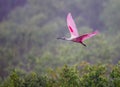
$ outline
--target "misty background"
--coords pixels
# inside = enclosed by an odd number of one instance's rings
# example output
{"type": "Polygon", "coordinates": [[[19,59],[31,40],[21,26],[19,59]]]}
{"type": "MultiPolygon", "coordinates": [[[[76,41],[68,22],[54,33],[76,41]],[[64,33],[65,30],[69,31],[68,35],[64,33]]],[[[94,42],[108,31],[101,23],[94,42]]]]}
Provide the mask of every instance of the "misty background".
{"type": "Polygon", "coordinates": [[[2,78],[7,76],[9,72],[13,69],[17,69],[22,72],[26,72],[35,71],[42,74],[50,68],[55,68],[60,67],[66,64],[71,65],[84,61],[88,62],[92,64],[100,63],[104,63],[117,64],[120,59],[120,4],[120,0],[0,0],[0,77],[2,78]],[[71,13],[74,19],[79,32],[81,34],[90,32],[94,30],[99,30],[100,34],[90,39],[85,41],[88,47],[83,47],[81,44],[64,41],[59,40],[55,39],[59,36],[63,36],[70,37],[66,22],[66,17],[69,12],[71,13]]]}

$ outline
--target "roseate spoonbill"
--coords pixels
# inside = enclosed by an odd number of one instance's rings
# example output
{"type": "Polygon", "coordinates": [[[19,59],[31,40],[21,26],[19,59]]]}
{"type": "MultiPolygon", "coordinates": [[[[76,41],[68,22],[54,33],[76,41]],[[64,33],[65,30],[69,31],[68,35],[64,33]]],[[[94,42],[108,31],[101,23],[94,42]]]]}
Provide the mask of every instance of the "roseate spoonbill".
{"type": "Polygon", "coordinates": [[[71,41],[75,42],[80,43],[84,46],[85,46],[87,45],[83,43],[83,41],[94,36],[94,35],[98,34],[98,31],[97,30],[93,32],[81,35],[78,34],[78,31],[74,21],[72,17],[71,13],[68,13],[67,18],[67,25],[70,32],[71,36],[70,38],[63,37],[59,37],[56,39],[68,40],[66,41],[71,41]]]}

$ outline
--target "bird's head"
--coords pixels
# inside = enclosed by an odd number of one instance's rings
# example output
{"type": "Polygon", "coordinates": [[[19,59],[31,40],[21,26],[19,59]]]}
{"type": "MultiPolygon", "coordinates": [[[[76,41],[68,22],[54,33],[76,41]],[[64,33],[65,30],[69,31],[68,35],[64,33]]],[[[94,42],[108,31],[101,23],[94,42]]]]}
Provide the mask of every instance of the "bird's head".
{"type": "Polygon", "coordinates": [[[59,37],[56,39],[66,40],[66,38],[64,37],[59,37]]]}

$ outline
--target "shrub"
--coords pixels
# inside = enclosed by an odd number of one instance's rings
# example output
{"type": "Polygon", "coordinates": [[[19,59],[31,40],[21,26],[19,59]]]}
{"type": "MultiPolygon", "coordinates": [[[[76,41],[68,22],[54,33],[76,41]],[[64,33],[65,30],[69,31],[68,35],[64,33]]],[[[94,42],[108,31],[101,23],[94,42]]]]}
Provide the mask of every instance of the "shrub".
{"type": "Polygon", "coordinates": [[[49,70],[49,72],[47,74],[41,75],[34,72],[27,74],[24,73],[24,75],[17,73],[19,72],[13,71],[4,81],[0,80],[2,81],[0,87],[120,87],[120,63],[119,63],[115,65],[102,65],[104,64],[91,65],[87,63],[83,63],[83,64],[75,66],[69,66],[65,65],[64,67],[56,69],[57,70],[49,70]]]}

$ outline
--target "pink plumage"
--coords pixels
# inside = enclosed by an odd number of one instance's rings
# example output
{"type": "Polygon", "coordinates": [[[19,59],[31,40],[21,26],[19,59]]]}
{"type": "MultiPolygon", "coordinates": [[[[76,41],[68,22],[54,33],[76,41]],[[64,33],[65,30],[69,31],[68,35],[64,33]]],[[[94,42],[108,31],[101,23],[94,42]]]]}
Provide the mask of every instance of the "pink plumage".
{"type": "Polygon", "coordinates": [[[82,35],[78,38],[82,39],[80,40],[83,41],[92,37],[96,35],[97,33],[98,35],[98,31],[96,29],[96,31],[82,35]]]}
{"type": "Polygon", "coordinates": [[[93,32],[81,35],[81,37],[78,33],[78,31],[74,21],[72,17],[71,13],[68,13],[67,20],[67,24],[69,31],[71,35],[71,37],[70,38],[60,37],[56,39],[59,39],[66,40],[75,42],[80,43],[85,46],[87,46],[82,42],[85,40],[90,38],[99,33],[97,30],[93,32]]]}
{"type": "Polygon", "coordinates": [[[71,37],[78,37],[79,35],[74,21],[72,17],[71,13],[68,13],[67,20],[67,25],[71,35],[71,37]]]}

